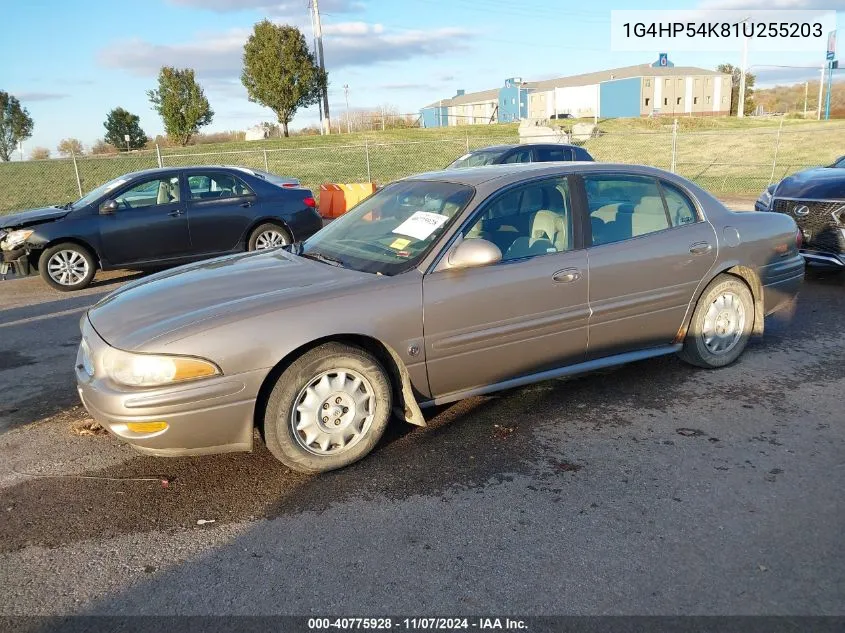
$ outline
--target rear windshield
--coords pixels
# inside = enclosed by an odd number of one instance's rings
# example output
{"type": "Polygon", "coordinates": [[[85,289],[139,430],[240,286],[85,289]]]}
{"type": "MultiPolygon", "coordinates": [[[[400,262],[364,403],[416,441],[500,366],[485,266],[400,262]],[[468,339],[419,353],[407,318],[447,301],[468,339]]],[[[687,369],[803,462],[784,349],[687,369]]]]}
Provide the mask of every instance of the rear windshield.
{"type": "Polygon", "coordinates": [[[485,150],[468,153],[462,156],[449,165],[448,168],[464,168],[488,165],[493,164],[496,159],[500,157],[507,150],[485,150]]]}
{"type": "Polygon", "coordinates": [[[270,183],[279,186],[289,185],[294,183],[297,184],[299,183],[298,179],[290,177],[284,177],[261,170],[253,169],[244,170],[246,172],[270,183]]]}

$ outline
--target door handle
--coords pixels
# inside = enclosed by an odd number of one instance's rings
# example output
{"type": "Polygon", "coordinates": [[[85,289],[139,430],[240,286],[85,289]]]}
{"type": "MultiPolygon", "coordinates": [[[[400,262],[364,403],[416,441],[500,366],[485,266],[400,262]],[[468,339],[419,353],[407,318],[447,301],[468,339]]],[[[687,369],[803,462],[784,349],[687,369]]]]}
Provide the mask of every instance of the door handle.
{"type": "Polygon", "coordinates": [[[239,206],[246,208],[248,208],[252,206],[252,202],[250,201],[245,201],[239,206]]]}
{"type": "Polygon", "coordinates": [[[171,217],[178,217],[182,215],[183,213],[181,209],[175,209],[167,214],[171,217]]]}
{"type": "Polygon", "coordinates": [[[581,270],[574,268],[569,268],[558,271],[552,277],[555,283],[571,283],[576,281],[581,278],[581,270]]]}
{"type": "Polygon", "coordinates": [[[699,255],[709,253],[712,249],[711,243],[705,242],[698,242],[692,244],[689,249],[689,252],[694,255],[699,255]]]}

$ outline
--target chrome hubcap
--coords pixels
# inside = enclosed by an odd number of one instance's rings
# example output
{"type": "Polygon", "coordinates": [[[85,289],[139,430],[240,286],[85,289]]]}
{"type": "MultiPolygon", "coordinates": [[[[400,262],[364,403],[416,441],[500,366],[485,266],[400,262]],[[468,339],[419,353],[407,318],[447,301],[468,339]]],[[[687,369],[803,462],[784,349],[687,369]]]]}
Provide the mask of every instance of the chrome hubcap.
{"type": "Polygon", "coordinates": [[[287,240],[281,231],[273,230],[265,230],[256,238],[255,249],[258,250],[279,247],[287,244],[287,240]]]}
{"type": "Polygon", "coordinates": [[[63,250],[54,254],[48,262],[48,275],[57,283],[63,285],[74,285],[82,281],[89,274],[89,265],[87,261],[81,254],[76,251],[70,250],[63,250]]]}
{"type": "Polygon", "coordinates": [[[356,371],[348,369],[338,369],[319,373],[297,395],[290,421],[293,436],[301,447],[310,453],[323,456],[341,453],[358,443],[368,432],[373,420],[375,411],[375,395],[370,381],[356,371]]]}
{"type": "Polygon", "coordinates": [[[705,316],[702,332],[704,343],[707,350],[716,355],[721,355],[730,352],[738,343],[744,330],[746,316],[744,306],[739,296],[731,292],[724,292],[716,297],[710,306],[705,316]]]}

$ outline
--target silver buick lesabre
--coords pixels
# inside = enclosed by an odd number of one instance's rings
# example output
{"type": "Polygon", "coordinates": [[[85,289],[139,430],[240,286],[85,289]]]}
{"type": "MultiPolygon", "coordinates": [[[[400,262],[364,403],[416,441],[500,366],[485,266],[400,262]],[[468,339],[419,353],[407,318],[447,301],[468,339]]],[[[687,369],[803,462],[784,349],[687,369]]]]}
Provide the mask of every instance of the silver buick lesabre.
{"type": "Polygon", "coordinates": [[[391,183],[300,245],[195,263],[128,284],[99,302],[82,319],[82,340],[76,365],[79,394],[91,415],[115,435],[145,453],[168,456],[251,450],[256,426],[270,451],[291,469],[314,473],[342,467],[364,457],[378,443],[391,415],[424,426],[421,408],[543,380],[673,353],[696,366],[715,369],[736,361],[752,334],[762,334],[765,316],[793,301],[805,273],[795,221],[783,214],[734,213],[690,181],[654,168],[598,163],[542,163],[492,166],[424,174],[391,183]]]}

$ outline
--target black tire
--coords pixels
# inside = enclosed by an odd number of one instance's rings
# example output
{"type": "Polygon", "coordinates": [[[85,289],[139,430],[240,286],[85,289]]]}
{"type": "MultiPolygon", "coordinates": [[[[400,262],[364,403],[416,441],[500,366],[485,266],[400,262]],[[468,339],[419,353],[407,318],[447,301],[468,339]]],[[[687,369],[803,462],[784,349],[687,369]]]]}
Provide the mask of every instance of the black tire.
{"type": "MultiPolygon", "coordinates": [[[[273,455],[290,469],[305,473],[317,473],[341,468],[360,460],[373,449],[383,434],[389,420],[392,404],[392,389],[386,371],[372,355],[360,348],[340,343],[327,343],[309,351],[292,363],[278,379],[269,397],[264,414],[263,434],[266,445],[273,455]],[[307,414],[296,408],[309,385],[328,372],[329,383],[337,381],[328,388],[336,390],[328,395],[319,395],[313,409],[320,412],[315,426],[309,427],[320,432],[319,437],[326,437],[331,433],[353,433],[357,427],[340,419],[341,413],[338,420],[330,420],[335,414],[334,404],[326,411],[327,398],[334,403],[336,394],[346,398],[346,392],[336,387],[341,380],[336,371],[342,368],[347,370],[346,376],[354,378],[352,372],[365,379],[357,393],[372,393],[366,397],[369,404],[369,421],[360,424],[361,433],[348,441],[344,449],[329,443],[327,451],[316,446],[309,450],[304,444],[308,443],[306,431],[294,430],[295,419],[301,421],[307,414]],[[340,429],[331,428],[332,424],[341,421],[340,429]],[[324,410],[329,416],[322,417],[324,410]]],[[[359,412],[353,407],[351,422],[359,412]]],[[[338,403],[338,411],[344,408],[338,403]]]]}
{"type": "Polygon", "coordinates": [[[746,347],[752,331],[755,317],[755,310],[753,297],[748,285],[742,280],[729,274],[720,274],[710,283],[700,297],[693,314],[683,347],[679,354],[682,360],[695,366],[712,369],[726,366],[736,361],[746,347]],[[715,353],[705,341],[705,334],[707,315],[713,305],[716,311],[720,308],[713,303],[724,295],[732,297],[732,301],[738,301],[741,305],[744,314],[742,322],[736,325],[732,346],[715,353]]]}
{"type": "Polygon", "coordinates": [[[45,250],[41,255],[38,262],[39,273],[44,281],[50,286],[58,291],[67,292],[83,289],[90,284],[96,272],[97,266],[96,260],[88,249],[75,243],[68,242],[55,245],[45,250]],[[60,272],[63,263],[69,265],[65,275],[60,272]],[[63,277],[68,283],[62,282],[63,277]]]}
{"type": "Polygon", "coordinates": [[[273,222],[268,222],[260,225],[253,230],[250,234],[247,245],[248,251],[252,251],[259,250],[259,239],[263,234],[274,233],[280,236],[283,241],[276,246],[288,245],[292,243],[292,238],[289,232],[282,226],[273,222]]]}

